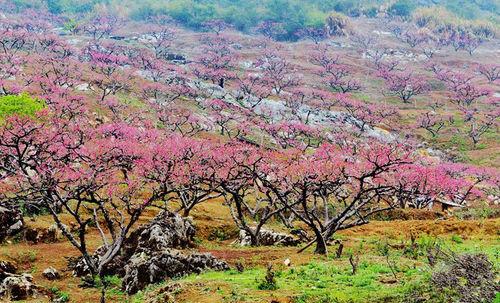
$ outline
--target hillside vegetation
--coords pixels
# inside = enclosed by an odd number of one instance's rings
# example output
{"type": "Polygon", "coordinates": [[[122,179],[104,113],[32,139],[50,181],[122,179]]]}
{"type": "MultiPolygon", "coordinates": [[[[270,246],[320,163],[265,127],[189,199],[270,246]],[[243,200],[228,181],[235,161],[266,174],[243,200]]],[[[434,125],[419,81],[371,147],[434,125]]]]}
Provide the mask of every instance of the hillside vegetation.
{"type": "Polygon", "coordinates": [[[309,0],[305,1],[295,0],[271,0],[261,1],[251,0],[247,1],[239,0],[204,0],[200,1],[186,0],[173,0],[165,1],[151,0],[139,1],[89,0],[80,1],[68,0],[25,1],[21,0],[15,0],[16,8],[45,7],[51,12],[57,14],[81,15],[93,10],[99,11],[104,5],[112,8],[119,14],[125,15],[135,20],[144,20],[156,15],[168,15],[181,24],[194,29],[202,29],[204,22],[215,19],[220,19],[242,31],[249,32],[264,21],[283,23],[284,32],[279,39],[297,40],[296,34],[298,30],[309,27],[322,27],[326,18],[333,12],[341,13],[353,17],[365,16],[373,18],[380,14],[386,13],[393,17],[409,18],[418,8],[427,7],[433,10],[444,9],[460,18],[470,20],[487,20],[498,25],[500,8],[498,2],[492,0],[470,1],[453,0],[431,1],[417,1],[401,0],[395,1],[335,0],[325,1],[309,0]]]}
{"type": "Polygon", "coordinates": [[[148,1],[0,0],[0,301],[55,302],[146,302],[387,303],[497,303],[499,299],[500,131],[500,83],[498,9],[496,1],[213,1],[195,0],[148,1]]]}

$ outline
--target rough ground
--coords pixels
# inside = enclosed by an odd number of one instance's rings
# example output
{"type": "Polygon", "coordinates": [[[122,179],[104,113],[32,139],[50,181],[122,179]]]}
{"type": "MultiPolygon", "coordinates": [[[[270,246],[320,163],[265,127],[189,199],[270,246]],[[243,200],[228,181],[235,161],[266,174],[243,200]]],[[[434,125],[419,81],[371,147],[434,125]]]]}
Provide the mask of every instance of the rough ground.
{"type": "MultiPolygon", "coordinates": [[[[277,298],[277,292],[257,290],[254,285],[256,280],[262,278],[265,272],[265,266],[271,262],[277,268],[285,269],[283,263],[288,257],[291,261],[291,268],[298,268],[302,265],[307,266],[318,261],[348,269],[349,265],[346,257],[340,260],[334,260],[317,257],[309,250],[297,255],[297,248],[279,247],[242,248],[231,245],[238,235],[231,223],[228,211],[217,201],[199,205],[193,212],[194,222],[200,231],[196,237],[199,246],[196,250],[212,253],[216,257],[226,260],[234,269],[235,263],[244,263],[245,269],[252,269],[242,278],[244,283],[249,283],[248,296],[250,301],[228,301],[232,302],[270,302],[274,297],[280,302],[289,302],[287,298],[298,293],[299,289],[288,289],[280,291],[277,298]]],[[[355,251],[361,248],[367,252],[361,257],[367,262],[382,262],[383,258],[377,252],[377,244],[386,241],[396,247],[403,242],[409,242],[412,233],[425,240],[425,237],[442,239],[458,250],[484,251],[495,257],[493,261],[499,266],[498,253],[500,246],[498,235],[500,219],[470,220],[463,220],[451,219],[377,221],[339,233],[338,238],[343,239],[345,252],[355,251]],[[464,240],[460,244],[453,242],[452,238],[464,240]]],[[[0,259],[14,260],[22,271],[33,274],[35,283],[47,288],[70,294],[70,302],[98,302],[99,294],[96,289],[85,289],[78,287],[80,279],[72,276],[70,271],[66,271],[67,257],[78,256],[73,247],[66,241],[55,243],[42,243],[34,245],[21,242],[0,245],[0,259]],[[61,273],[62,279],[48,282],[41,273],[48,267],[53,267],[61,273]]],[[[181,283],[181,289],[176,296],[176,302],[224,302],[221,298],[229,295],[234,284],[226,280],[227,276],[217,276],[216,281],[208,275],[199,281],[194,276],[181,283]]],[[[148,294],[141,293],[133,297],[128,297],[117,287],[109,292],[109,302],[143,302],[148,294]]],[[[35,225],[39,227],[45,223],[50,227],[50,218],[38,217],[35,225]]],[[[91,245],[97,248],[99,235],[91,229],[91,245]]],[[[150,210],[144,220],[154,216],[156,210],[150,210]]],[[[47,298],[34,300],[29,302],[50,302],[47,298]]],[[[333,246],[330,248],[332,256],[337,248],[333,246]]],[[[420,266],[425,262],[420,259],[416,264],[420,266]]],[[[406,257],[403,262],[415,262],[406,257]]],[[[27,219],[28,226],[33,223],[27,219]]]]}

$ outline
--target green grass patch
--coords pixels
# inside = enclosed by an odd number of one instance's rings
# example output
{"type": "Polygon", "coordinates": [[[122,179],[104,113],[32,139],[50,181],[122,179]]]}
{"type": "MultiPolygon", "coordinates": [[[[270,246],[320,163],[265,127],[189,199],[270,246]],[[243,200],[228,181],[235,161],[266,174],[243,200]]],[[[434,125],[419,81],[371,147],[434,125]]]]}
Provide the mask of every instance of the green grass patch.
{"type": "Polygon", "coordinates": [[[33,98],[27,94],[21,94],[19,95],[8,95],[0,97],[0,122],[9,116],[16,114],[22,116],[33,116],[39,111],[46,107],[45,101],[33,98]]]}
{"type": "MultiPolygon", "coordinates": [[[[231,270],[223,272],[208,272],[176,279],[174,283],[180,283],[185,288],[205,296],[216,294],[222,298],[221,302],[268,302],[272,297],[288,298],[295,303],[309,302],[314,303],[359,303],[363,302],[408,303],[425,302],[444,303],[438,293],[434,293],[429,283],[432,271],[445,265],[440,259],[434,268],[429,265],[427,259],[427,250],[437,245],[446,252],[475,253],[481,252],[487,254],[495,267],[499,267],[500,242],[488,237],[467,238],[467,234],[451,234],[440,237],[423,235],[414,240],[413,249],[409,238],[395,238],[365,237],[345,242],[347,246],[344,255],[339,260],[333,256],[326,257],[312,257],[308,263],[289,267],[278,264],[272,272],[276,283],[269,288],[264,283],[268,274],[265,266],[249,267],[242,272],[231,270]],[[353,276],[348,257],[351,252],[360,256],[360,260],[357,273],[353,276]],[[417,301],[423,297],[428,301],[417,301]]],[[[154,293],[160,286],[156,285],[135,296],[132,302],[140,302],[146,296],[154,293]]],[[[263,252],[258,250],[255,254],[256,260],[263,252]]]]}
{"type": "Polygon", "coordinates": [[[279,270],[275,271],[276,289],[269,289],[261,286],[267,271],[263,268],[253,268],[240,273],[233,270],[225,272],[209,272],[198,275],[189,276],[179,281],[190,283],[219,283],[228,285],[236,293],[240,294],[245,291],[250,291],[255,296],[245,296],[250,300],[258,298],[258,294],[264,291],[276,291],[281,294],[286,294],[296,298],[294,302],[322,302],[327,299],[331,301],[324,302],[365,302],[369,301],[392,302],[387,300],[399,300],[409,289],[409,285],[422,279],[424,275],[414,274],[401,276],[401,280],[390,284],[385,284],[380,281],[392,274],[388,266],[378,262],[365,261],[360,264],[357,275],[352,275],[347,260],[343,260],[342,265],[337,265],[338,262],[327,261],[323,262],[315,261],[308,264],[294,268],[279,270]]]}

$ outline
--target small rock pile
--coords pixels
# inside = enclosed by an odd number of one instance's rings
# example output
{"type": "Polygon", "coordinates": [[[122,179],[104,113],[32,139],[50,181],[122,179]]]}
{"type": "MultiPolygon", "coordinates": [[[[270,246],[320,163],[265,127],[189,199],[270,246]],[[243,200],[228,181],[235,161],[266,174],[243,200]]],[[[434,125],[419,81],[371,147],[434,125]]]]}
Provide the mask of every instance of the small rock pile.
{"type": "Polygon", "coordinates": [[[32,244],[43,243],[56,243],[62,238],[62,234],[60,230],[55,223],[47,228],[31,227],[28,225],[23,232],[25,241],[32,244]]]}
{"type": "Polygon", "coordinates": [[[56,280],[60,278],[60,274],[59,273],[56,269],[52,267],[47,267],[42,273],[43,276],[48,280],[56,280]]]}
{"type": "MultiPolygon", "coordinates": [[[[259,244],[263,246],[273,246],[277,245],[286,246],[296,246],[301,243],[301,240],[294,236],[289,234],[281,233],[266,229],[262,229],[260,232],[259,244]]],[[[237,243],[241,246],[252,246],[251,238],[247,231],[241,229],[237,243]]]]}

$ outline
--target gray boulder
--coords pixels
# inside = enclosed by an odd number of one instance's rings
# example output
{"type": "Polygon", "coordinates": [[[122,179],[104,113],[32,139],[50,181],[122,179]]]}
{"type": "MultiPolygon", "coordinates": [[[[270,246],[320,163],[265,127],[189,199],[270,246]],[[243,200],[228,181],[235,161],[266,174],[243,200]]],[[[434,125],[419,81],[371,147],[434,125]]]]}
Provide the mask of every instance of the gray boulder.
{"type": "Polygon", "coordinates": [[[228,264],[215,258],[209,254],[194,253],[190,254],[185,254],[180,251],[172,249],[168,249],[163,251],[150,254],[142,252],[134,255],[130,258],[128,263],[125,268],[125,274],[123,281],[122,287],[128,294],[133,294],[142,289],[149,284],[157,283],[169,278],[173,278],[194,273],[200,273],[205,270],[209,269],[214,270],[229,270],[228,264]]]}
{"type": "Polygon", "coordinates": [[[62,238],[62,234],[60,230],[55,223],[47,228],[33,228],[28,225],[24,230],[24,241],[35,244],[40,243],[56,243],[62,238]]]}
{"type": "MultiPolygon", "coordinates": [[[[281,233],[270,230],[265,229],[261,229],[259,243],[263,246],[296,246],[301,243],[300,239],[294,236],[289,234],[281,233]]],[[[240,246],[251,246],[251,238],[248,232],[244,230],[241,230],[237,242],[240,246]]]]}
{"type": "MultiPolygon", "coordinates": [[[[125,274],[125,266],[130,258],[135,254],[142,252],[150,253],[160,251],[171,248],[180,249],[194,247],[194,241],[195,229],[191,221],[177,214],[170,212],[164,211],[159,214],[150,222],[141,226],[133,232],[130,235],[125,241],[119,255],[110,263],[105,268],[106,274],[122,276],[125,274]]],[[[85,260],[81,257],[77,258],[72,258],[68,259],[68,267],[73,270],[73,276],[83,277],[90,274],[89,268],[85,260]]],[[[94,252],[93,256],[96,260],[105,253],[104,247],[100,247],[94,252]]]]}
{"type": "Polygon", "coordinates": [[[8,273],[16,273],[17,271],[17,266],[13,263],[9,261],[4,260],[0,260],[0,281],[4,278],[3,274],[8,273]]]}
{"type": "Polygon", "coordinates": [[[30,298],[35,298],[39,293],[39,287],[33,283],[33,277],[28,274],[23,274],[19,275],[10,273],[3,273],[6,275],[0,283],[0,298],[4,298],[8,299],[12,301],[23,300],[30,298]]]}
{"type": "Polygon", "coordinates": [[[139,228],[130,235],[125,246],[126,250],[135,253],[137,250],[142,251],[157,251],[169,248],[183,249],[185,248],[194,247],[195,228],[193,224],[190,220],[172,212],[163,211],[158,215],[149,223],[139,228]]]}
{"type": "Polygon", "coordinates": [[[60,278],[60,274],[59,273],[56,269],[52,267],[47,267],[42,273],[42,274],[46,279],[51,280],[56,280],[60,278]]]}

